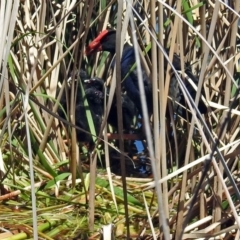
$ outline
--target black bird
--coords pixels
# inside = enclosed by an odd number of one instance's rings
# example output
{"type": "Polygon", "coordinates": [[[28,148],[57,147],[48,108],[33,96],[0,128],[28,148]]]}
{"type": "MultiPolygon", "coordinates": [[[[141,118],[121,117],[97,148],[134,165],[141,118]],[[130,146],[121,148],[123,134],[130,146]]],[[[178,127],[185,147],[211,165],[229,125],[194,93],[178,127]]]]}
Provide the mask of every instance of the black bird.
{"type": "MultiPolygon", "coordinates": [[[[103,92],[104,80],[97,78],[90,78],[92,79],[82,81],[85,94],[82,94],[82,91],[79,85],[79,90],[77,91],[77,95],[75,113],[76,126],[80,127],[86,131],[90,132],[90,129],[86,112],[86,110],[90,110],[95,130],[97,136],[99,133],[102,121],[103,109],[103,103],[104,97],[103,92]],[[84,100],[87,99],[88,107],[84,105],[84,100]]],[[[87,142],[93,145],[93,139],[91,135],[85,132],[81,131],[77,129],[77,140],[80,142],[87,142]]],[[[66,98],[65,93],[61,100],[62,107],[66,110],[66,98]]],[[[60,108],[58,112],[61,117],[65,118],[65,115],[60,108]]],[[[67,89],[69,97],[70,95],[70,89],[67,89]]]]}
{"type": "MultiPolygon", "coordinates": [[[[128,96],[122,93],[121,97],[122,103],[122,109],[123,125],[123,129],[127,131],[129,131],[131,129],[134,117],[136,115],[136,111],[134,103],[129,98],[128,96]]],[[[108,118],[107,122],[117,129],[118,124],[117,123],[117,110],[116,95],[114,95],[114,96],[111,108],[109,112],[108,118]]],[[[86,89],[89,86],[91,86],[91,89],[94,88],[99,91],[102,91],[103,93],[103,85],[104,81],[101,79],[97,77],[95,77],[88,80],[85,80],[85,83],[89,83],[86,85],[86,89]]],[[[109,89],[107,87],[106,91],[108,92],[109,89]]]]}
{"type": "MultiPolygon", "coordinates": [[[[103,108],[103,104],[104,96],[102,92],[98,90],[93,87],[88,87],[90,88],[85,89],[85,96],[87,100],[88,104],[88,108],[84,105],[84,100],[76,103],[75,117],[76,119],[76,125],[84,129],[89,132],[91,132],[90,131],[86,110],[89,109],[91,113],[92,119],[94,126],[97,137],[98,136],[102,122],[103,108]]],[[[86,133],[80,132],[82,131],[77,131],[77,136],[79,140],[79,141],[83,140],[86,142],[92,142],[92,136],[86,133]]]]}
{"type": "MultiPolygon", "coordinates": [[[[88,46],[86,50],[86,54],[88,55],[94,52],[105,51],[109,52],[113,55],[115,54],[116,34],[116,30],[105,30],[99,34],[98,37],[93,40],[88,46]]],[[[123,85],[129,97],[134,103],[138,109],[139,112],[142,113],[142,111],[140,99],[140,95],[138,85],[138,79],[136,67],[128,76],[124,81],[123,85]]],[[[133,47],[126,43],[124,46],[121,62],[121,70],[122,78],[127,75],[132,66],[136,62],[135,55],[133,47]]],[[[146,98],[149,114],[151,114],[153,106],[152,101],[152,86],[150,80],[147,75],[143,69],[143,79],[146,98]]],[[[174,67],[178,70],[181,70],[180,60],[178,56],[174,54],[173,63],[174,67]]],[[[192,73],[190,68],[186,67],[185,71],[188,76],[197,84],[198,80],[196,76],[192,73]]],[[[189,92],[193,99],[195,100],[196,92],[189,82],[185,84],[189,92]]],[[[207,108],[203,101],[200,99],[198,107],[201,113],[207,113],[207,108]]],[[[181,93],[180,102],[181,104],[185,105],[184,97],[181,93]]],[[[166,69],[167,63],[166,59],[164,64],[166,69]]]]}
{"type": "MultiPolygon", "coordinates": [[[[123,82],[124,89],[126,90],[128,96],[136,106],[141,116],[142,114],[142,110],[139,90],[138,83],[137,69],[136,68],[127,76],[127,75],[134,64],[136,62],[134,48],[126,43],[123,50],[121,62],[121,77],[123,78],[126,76],[125,80],[123,82]]],[[[99,36],[90,43],[86,50],[86,54],[88,55],[94,52],[103,51],[107,51],[114,55],[116,50],[115,48],[116,38],[116,30],[105,30],[99,34],[99,36]]],[[[145,91],[147,106],[150,115],[152,112],[153,107],[152,100],[152,86],[149,78],[144,70],[142,70],[143,78],[143,82],[145,91]]]]}

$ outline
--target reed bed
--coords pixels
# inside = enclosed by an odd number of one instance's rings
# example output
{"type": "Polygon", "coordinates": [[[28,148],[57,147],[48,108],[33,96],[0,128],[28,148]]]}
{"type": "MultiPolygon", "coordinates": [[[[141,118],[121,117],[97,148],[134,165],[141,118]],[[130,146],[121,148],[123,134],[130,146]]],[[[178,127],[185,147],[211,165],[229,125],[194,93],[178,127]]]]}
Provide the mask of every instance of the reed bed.
{"type": "MultiPolygon", "coordinates": [[[[2,36],[0,40],[0,87],[1,91],[0,100],[0,175],[1,179],[0,212],[0,239],[101,239],[183,239],[240,239],[239,205],[240,201],[239,184],[239,146],[240,142],[239,113],[239,17],[240,1],[202,1],[198,0],[170,1],[133,1],[99,0],[79,1],[73,0],[37,1],[1,0],[0,11],[0,21],[2,28],[2,36]],[[130,155],[126,150],[123,142],[109,139],[110,128],[106,126],[104,132],[99,137],[94,151],[89,154],[86,145],[79,144],[76,137],[75,114],[76,103],[74,97],[79,86],[72,82],[69,106],[65,113],[69,116],[68,125],[57,115],[62,95],[69,84],[67,80],[72,73],[82,68],[91,76],[97,76],[105,80],[109,77],[114,82],[119,76],[109,74],[110,62],[109,54],[99,53],[93,56],[85,56],[85,47],[105,28],[113,28],[117,30],[119,47],[126,41],[133,43],[138,52],[138,60],[151,79],[153,86],[154,111],[151,120],[145,127],[146,131],[140,139],[146,146],[144,156],[147,160],[151,174],[139,177],[135,173],[129,174],[125,171],[139,164],[140,154],[136,152],[130,155]],[[181,69],[187,64],[199,79],[195,103],[203,96],[208,109],[207,115],[200,115],[195,111],[193,103],[183,87],[182,92],[193,116],[191,119],[184,119],[170,111],[171,115],[166,118],[169,107],[177,105],[177,101],[169,97],[172,81],[175,77],[180,88],[187,79],[183,71],[177,71],[171,67],[174,52],[179,56],[181,69]],[[121,161],[121,172],[117,174],[112,173],[110,168],[121,161]],[[164,60],[170,63],[164,68],[164,60]],[[116,159],[113,158],[112,152],[116,153],[116,159]]],[[[111,84],[110,99],[115,90],[111,84]]],[[[103,117],[103,128],[106,121],[106,111],[103,117]]],[[[137,68],[141,73],[141,68],[139,64],[137,68]]]]}

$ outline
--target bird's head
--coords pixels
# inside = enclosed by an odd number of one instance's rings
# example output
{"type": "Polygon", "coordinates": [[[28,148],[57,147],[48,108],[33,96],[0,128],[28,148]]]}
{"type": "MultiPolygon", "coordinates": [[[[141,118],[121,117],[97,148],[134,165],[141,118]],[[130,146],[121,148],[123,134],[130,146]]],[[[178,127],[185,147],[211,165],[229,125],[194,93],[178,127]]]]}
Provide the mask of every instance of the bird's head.
{"type": "Polygon", "coordinates": [[[104,83],[104,81],[100,78],[96,77],[91,78],[86,80],[84,80],[85,87],[86,89],[90,88],[95,89],[99,91],[103,91],[104,83]]]}
{"type": "Polygon", "coordinates": [[[89,55],[95,52],[104,51],[111,52],[109,53],[115,54],[116,35],[116,31],[114,30],[104,30],[89,44],[85,51],[86,55],[89,55]]]}

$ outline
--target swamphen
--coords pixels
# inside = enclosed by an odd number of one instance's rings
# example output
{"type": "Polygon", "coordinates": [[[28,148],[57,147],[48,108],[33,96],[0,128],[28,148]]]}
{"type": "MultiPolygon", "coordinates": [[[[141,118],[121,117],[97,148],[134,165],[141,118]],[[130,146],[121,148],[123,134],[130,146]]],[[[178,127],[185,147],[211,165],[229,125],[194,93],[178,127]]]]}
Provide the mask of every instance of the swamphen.
{"type": "MultiPolygon", "coordinates": [[[[109,52],[113,55],[115,54],[116,32],[115,30],[104,30],[89,44],[86,50],[86,56],[94,52],[105,51],[109,52]]],[[[141,115],[142,112],[139,89],[138,86],[138,78],[136,68],[127,76],[128,77],[124,80],[123,85],[129,97],[134,103],[138,109],[141,115]]],[[[136,60],[135,59],[134,48],[126,43],[123,50],[121,62],[121,75],[123,79],[127,74],[136,60]]],[[[152,86],[150,80],[147,75],[144,69],[142,72],[143,76],[144,86],[149,114],[151,114],[153,106],[152,101],[152,86]]],[[[178,70],[181,70],[180,60],[178,56],[174,54],[173,63],[174,67],[178,70]]],[[[189,92],[193,99],[195,100],[196,92],[189,82],[185,84],[189,92]]],[[[198,81],[196,76],[190,71],[192,70],[186,67],[185,72],[197,85],[198,81]]],[[[200,99],[199,103],[198,108],[201,113],[207,113],[207,108],[203,101],[200,99]]],[[[180,102],[181,104],[185,105],[184,95],[181,95],[180,102]]],[[[164,65],[167,66],[167,61],[165,61],[164,65]]],[[[185,115],[185,111],[183,109],[183,115],[185,115]]]]}
{"type": "MultiPolygon", "coordinates": [[[[103,92],[104,80],[97,78],[92,78],[88,80],[82,80],[84,91],[85,89],[85,95],[83,95],[80,86],[77,94],[75,113],[75,125],[89,132],[90,130],[86,110],[89,109],[91,113],[92,118],[96,133],[98,135],[101,127],[103,111],[103,103],[104,97],[103,92]],[[88,103],[88,107],[84,105],[84,99],[86,98],[88,103]]],[[[77,140],[80,142],[87,142],[93,145],[93,140],[92,135],[81,131],[77,129],[77,140]]],[[[66,110],[66,98],[65,93],[62,98],[61,103],[62,107],[66,110]]],[[[65,118],[63,112],[60,108],[58,112],[61,117],[65,118]]],[[[69,95],[70,97],[70,89],[68,89],[69,95]]]]}
{"type": "MultiPolygon", "coordinates": [[[[121,97],[123,120],[123,129],[127,131],[129,131],[130,130],[132,125],[133,119],[136,113],[135,106],[134,104],[128,96],[124,94],[122,94],[121,97]]],[[[117,121],[117,113],[116,96],[114,96],[111,108],[109,113],[107,122],[117,129],[118,124],[117,121]]],[[[101,79],[97,77],[95,77],[88,80],[85,80],[85,83],[88,83],[85,88],[91,87],[91,89],[95,88],[95,89],[103,92],[103,85],[104,81],[101,79]]],[[[105,90],[108,91],[108,89],[105,90]]]]}
{"type": "MultiPolygon", "coordinates": [[[[122,80],[126,76],[125,80],[123,81],[123,85],[126,91],[128,96],[136,106],[140,114],[142,115],[142,110],[139,90],[138,83],[137,69],[135,68],[131,73],[130,70],[136,61],[135,58],[134,48],[126,43],[123,50],[121,62],[121,74],[122,80]],[[128,76],[127,75],[130,72],[128,76]]],[[[88,55],[94,52],[101,51],[108,51],[113,55],[115,54],[116,30],[105,30],[99,34],[99,36],[90,43],[86,50],[86,54],[88,55]]],[[[153,109],[152,98],[152,86],[149,78],[144,70],[142,70],[144,87],[149,114],[151,114],[153,109]]]]}

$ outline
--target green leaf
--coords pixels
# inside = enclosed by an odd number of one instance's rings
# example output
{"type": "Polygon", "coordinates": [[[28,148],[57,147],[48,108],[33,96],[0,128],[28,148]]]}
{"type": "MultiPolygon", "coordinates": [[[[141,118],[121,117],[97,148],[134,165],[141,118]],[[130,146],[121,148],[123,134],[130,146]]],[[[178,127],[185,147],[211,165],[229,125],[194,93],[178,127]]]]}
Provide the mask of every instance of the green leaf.
{"type": "Polygon", "coordinates": [[[63,173],[57,176],[53,179],[49,181],[48,182],[44,188],[44,189],[48,189],[53,187],[56,183],[58,181],[66,179],[70,174],[71,173],[63,173]]]}
{"type": "MultiPolygon", "coordinates": [[[[110,194],[110,189],[109,182],[103,179],[97,178],[96,179],[96,184],[100,186],[101,187],[106,188],[109,192],[110,194]]],[[[128,203],[135,206],[136,205],[143,207],[142,203],[141,203],[134,197],[128,193],[127,192],[127,197],[128,203]]],[[[116,198],[117,198],[123,202],[124,200],[124,198],[123,189],[122,189],[118,187],[112,187],[114,188],[114,192],[116,196],[116,198]]]]}
{"type": "Polygon", "coordinates": [[[184,15],[185,14],[188,21],[192,26],[193,24],[193,22],[192,9],[191,9],[187,0],[183,0],[182,2],[182,6],[184,11],[184,15]]]}

